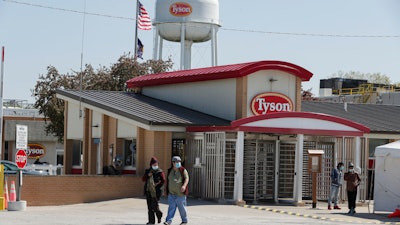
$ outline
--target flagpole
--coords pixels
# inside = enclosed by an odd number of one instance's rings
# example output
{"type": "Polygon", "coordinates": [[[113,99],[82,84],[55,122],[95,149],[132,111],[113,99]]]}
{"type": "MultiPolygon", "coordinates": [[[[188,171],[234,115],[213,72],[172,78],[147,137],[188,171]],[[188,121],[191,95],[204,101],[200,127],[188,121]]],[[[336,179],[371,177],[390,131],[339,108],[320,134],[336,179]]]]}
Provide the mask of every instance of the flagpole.
{"type": "Polygon", "coordinates": [[[2,46],[1,59],[1,66],[0,85],[0,123],[0,159],[2,159],[3,151],[2,152],[3,144],[3,138],[2,140],[3,132],[3,88],[4,70],[4,62],[5,52],[5,48],[6,47],[2,46]]]}
{"type": "Polygon", "coordinates": [[[139,0],[136,0],[136,17],[134,18],[136,18],[135,22],[136,20],[135,27],[135,36],[134,53],[134,59],[136,62],[137,58],[138,38],[138,25],[139,9],[140,11],[139,6],[139,0]]]}

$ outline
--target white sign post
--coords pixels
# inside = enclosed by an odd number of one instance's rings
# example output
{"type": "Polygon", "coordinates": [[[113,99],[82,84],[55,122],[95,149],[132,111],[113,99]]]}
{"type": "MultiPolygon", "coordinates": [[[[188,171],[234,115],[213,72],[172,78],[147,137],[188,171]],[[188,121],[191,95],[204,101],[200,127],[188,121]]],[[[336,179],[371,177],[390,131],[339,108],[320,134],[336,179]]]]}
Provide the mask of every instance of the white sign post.
{"type": "MultiPolygon", "coordinates": [[[[15,160],[19,168],[24,168],[27,162],[27,158],[26,154],[28,139],[28,126],[24,125],[18,125],[17,123],[16,128],[16,149],[18,150],[16,154],[16,158],[15,160]]],[[[9,202],[8,209],[10,211],[24,211],[26,208],[27,202],[25,201],[20,200],[22,181],[23,176],[22,175],[22,170],[20,169],[17,174],[18,178],[17,193],[17,201],[11,202],[9,202]]]]}

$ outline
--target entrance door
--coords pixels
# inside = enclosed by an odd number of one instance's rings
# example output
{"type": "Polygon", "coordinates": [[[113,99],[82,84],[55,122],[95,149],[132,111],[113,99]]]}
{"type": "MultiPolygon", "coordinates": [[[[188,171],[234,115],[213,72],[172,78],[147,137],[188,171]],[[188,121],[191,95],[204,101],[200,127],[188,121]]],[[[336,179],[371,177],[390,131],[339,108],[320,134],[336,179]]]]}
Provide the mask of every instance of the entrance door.
{"type": "Polygon", "coordinates": [[[281,141],[279,149],[279,165],[276,167],[279,168],[278,181],[278,198],[284,199],[288,199],[293,200],[294,188],[295,165],[295,157],[296,143],[282,142],[281,141]]]}
{"type": "Polygon", "coordinates": [[[245,200],[254,201],[273,200],[274,196],[275,162],[275,142],[268,141],[262,140],[245,140],[244,156],[243,185],[243,197],[245,200]]]}

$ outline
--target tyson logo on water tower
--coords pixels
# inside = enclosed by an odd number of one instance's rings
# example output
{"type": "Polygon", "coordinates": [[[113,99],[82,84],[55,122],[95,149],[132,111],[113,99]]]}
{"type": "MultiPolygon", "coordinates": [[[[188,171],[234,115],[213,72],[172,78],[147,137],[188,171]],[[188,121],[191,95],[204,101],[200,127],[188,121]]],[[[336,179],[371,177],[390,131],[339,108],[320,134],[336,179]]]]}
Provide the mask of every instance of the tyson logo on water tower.
{"type": "Polygon", "coordinates": [[[263,115],[274,112],[288,112],[293,111],[293,104],[290,98],[282,94],[271,92],[267,93],[263,93],[256,96],[252,99],[251,104],[251,108],[252,112],[256,115],[263,115]]]}
{"type": "Polygon", "coordinates": [[[190,4],[183,2],[176,2],[172,4],[171,3],[169,10],[169,11],[171,15],[181,17],[185,16],[189,16],[192,12],[192,7],[190,4]]]}

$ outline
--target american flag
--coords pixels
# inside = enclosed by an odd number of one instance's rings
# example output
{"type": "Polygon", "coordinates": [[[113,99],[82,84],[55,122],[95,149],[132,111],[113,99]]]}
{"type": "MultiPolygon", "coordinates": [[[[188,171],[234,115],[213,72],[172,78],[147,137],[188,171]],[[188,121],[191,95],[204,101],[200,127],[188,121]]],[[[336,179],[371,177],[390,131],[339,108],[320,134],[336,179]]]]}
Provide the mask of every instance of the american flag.
{"type": "Polygon", "coordinates": [[[142,30],[151,30],[151,22],[150,17],[148,13],[142,4],[139,1],[139,8],[138,23],[138,28],[142,30]]]}

